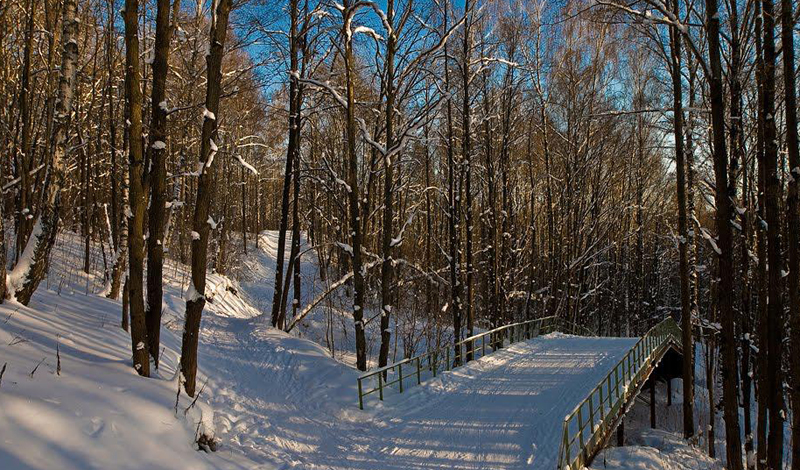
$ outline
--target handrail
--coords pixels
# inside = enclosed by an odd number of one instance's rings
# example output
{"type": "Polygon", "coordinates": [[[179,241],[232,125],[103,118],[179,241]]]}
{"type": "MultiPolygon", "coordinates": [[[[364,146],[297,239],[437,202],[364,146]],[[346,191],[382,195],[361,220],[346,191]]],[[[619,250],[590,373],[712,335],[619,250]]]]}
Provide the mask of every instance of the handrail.
{"type": "Polygon", "coordinates": [[[539,335],[556,331],[560,319],[564,329],[574,332],[579,328],[554,316],[550,316],[532,320],[510,324],[468,337],[458,342],[382,367],[361,375],[358,379],[359,408],[364,410],[364,398],[378,392],[379,399],[383,401],[385,391],[396,384],[398,393],[402,393],[409,384],[406,379],[416,378],[410,385],[420,385],[424,380],[435,377],[442,369],[449,370],[456,368],[471,360],[477,359],[486,355],[487,338],[491,352],[500,348],[505,344],[510,344],[523,340],[531,339],[539,335]],[[365,389],[365,385],[371,380],[373,387],[365,389]],[[477,342],[481,343],[479,348],[477,342]],[[451,362],[451,351],[453,356],[451,362]]]}
{"type": "Polygon", "coordinates": [[[564,419],[558,466],[559,470],[581,470],[603,445],[625,411],[624,407],[637,393],[652,370],[662,358],[670,346],[681,349],[681,331],[675,320],[670,317],[651,328],[626,354],[597,386],[564,419]]]}

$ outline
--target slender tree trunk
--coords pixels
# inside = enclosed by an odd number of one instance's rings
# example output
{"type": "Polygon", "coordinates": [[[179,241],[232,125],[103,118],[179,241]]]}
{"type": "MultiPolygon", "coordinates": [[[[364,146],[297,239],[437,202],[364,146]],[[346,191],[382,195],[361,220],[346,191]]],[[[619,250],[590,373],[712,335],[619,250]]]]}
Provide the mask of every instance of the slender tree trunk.
{"type": "Polygon", "coordinates": [[[147,335],[143,296],[143,225],[145,206],[145,198],[142,180],[143,172],[142,104],[143,100],[140,82],[138,20],[139,0],[126,0],[124,13],[126,53],[126,94],[128,99],[129,167],[129,208],[126,212],[128,220],[129,238],[129,273],[126,282],[130,313],[133,365],[139,374],[150,377],[149,352],[147,346],[147,335]]]}
{"type": "Polygon", "coordinates": [[[774,13],[772,0],[763,0],[763,53],[764,73],[763,90],[764,128],[765,207],[767,230],[768,299],[767,308],[767,368],[766,373],[769,384],[769,413],[768,417],[769,429],[767,455],[767,468],[771,470],[782,468],[784,407],[783,398],[782,358],[783,324],[783,288],[782,274],[783,266],[782,246],[780,234],[781,228],[780,208],[781,184],[778,178],[778,147],[776,121],[775,88],[775,70],[776,56],[774,36],[774,13]]]}
{"type": "Polygon", "coordinates": [[[756,465],[759,470],[765,469],[767,462],[767,419],[769,407],[769,381],[767,375],[767,351],[769,342],[767,332],[768,313],[767,272],[767,244],[765,214],[765,192],[764,99],[764,63],[762,42],[763,18],[761,11],[761,1],[756,1],[755,6],[755,39],[757,64],[755,73],[758,96],[757,103],[757,122],[756,153],[758,170],[757,181],[757,206],[756,235],[758,266],[757,284],[758,288],[758,306],[756,327],[759,351],[755,365],[757,373],[756,386],[757,412],[756,435],[756,465]]]}
{"type": "Polygon", "coordinates": [[[733,304],[730,293],[734,291],[733,280],[733,247],[731,225],[733,215],[730,188],[728,181],[728,158],[726,149],[724,95],[720,51],[720,24],[717,0],[706,0],[707,32],[711,72],[710,83],[710,95],[713,138],[713,155],[715,182],[716,223],[719,241],[718,252],[718,278],[717,297],[719,317],[722,324],[721,344],[723,389],[723,406],[726,434],[726,462],[728,470],[742,470],[741,442],[738,409],[738,373],[733,304]]]}
{"type": "Polygon", "coordinates": [[[23,54],[23,62],[18,102],[22,127],[22,132],[20,150],[16,156],[18,175],[20,179],[20,189],[18,193],[19,203],[19,210],[17,219],[16,255],[17,259],[25,247],[30,231],[30,223],[29,219],[33,213],[33,208],[30,200],[31,192],[31,185],[29,173],[32,168],[33,156],[31,147],[32,129],[29,92],[31,86],[30,82],[33,45],[35,10],[37,4],[32,0],[27,0],[25,7],[26,12],[25,43],[23,54]]]}
{"type": "MultiPolygon", "coordinates": [[[[449,210],[448,218],[449,238],[449,257],[451,292],[451,305],[453,322],[454,348],[453,362],[457,365],[461,363],[461,347],[456,345],[460,342],[462,325],[462,289],[460,267],[460,196],[459,185],[457,181],[458,175],[454,152],[454,137],[452,111],[452,100],[447,97],[447,136],[448,188],[449,210]]],[[[450,90],[449,55],[448,47],[445,43],[445,88],[450,90]]],[[[449,9],[446,4],[445,12],[444,29],[448,30],[449,9]]]]}
{"type": "MultiPolygon", "coordinates": [[[[471,8],[469,0],[465,0],[464,11],[464,26],[462,80],[462,156],[465,167],[465,189],[466,203],[465,216],[466,232],[465,259],[466,281],[466,304],[467,336],[471,337],[475,334],[474,329],[474,321],[473,242],[473,197],[471,185],[472,168],[471,161],[472,146],[471,137],[471,123],[470,88],[471,68],[470,64],[471,58],[471,39],[469,14],[471,8]]],[[[474,346],[471,341],[467,346],[467,362],[474,359],[474,346]]]]}
{"type": "Polygon", "coordinates": [[[294,272],[292,284],[293,288],[292,318],[296,317],[300,305],[301,295],[301,261],[300,257],[301,239],[300,222],[299,213],[301,184],[300,179],[300,161],[299,156],[295,163],[295,168],[293,180],[294,193],[293,216],[292,241],[292,250],[293,254],[292,259],[294,263],[294,272]]]}
{"type": "Polygon", "coordinates": [[[357,131],[355,117],[355,84],[354,57],[350,24],[355,13],[355,7],[351,0],[344,0],[343,21],[344,52],[346,91],[346,108],[345,112],[347,152],[348,203],[350,216],[352,247],[352,260],[354,297],[353,314],[355,328],[357,365],[358,370],[365,371],[367,367],[365,328],[363,319],[366,287],[364,277],[365,273],[362,258],[362,228],[358,179],[358,158],[356,152],[357,131]]]}
{"type": "Polygon", "coordinates": [[[790,0],[781,0],[781,39],[783,55],[783,69],[785,101],[786,139],[790,172],[788,179],[788,193],[786,205],[787,214],[788,252],[789,260],[788,271],[789,311],[792,350],[791,359],[791,368],[792,442],[792,470],[800,470],[800,187],[800,153],[798,147],[798,130],[794,41],[794,3],[790,0]]]}
{"type": "Polygon", "coordinates": [[[208,242],[210,225],[208,221],[213,190],[215,169],[213,162],[218,149],[215,141],[217,137],[217,120],[221,90],[221,69],[228,24],[228,19],[233,0],[219,0],[211,27],[209,42],[209,53],[206,57],[207,69],[205,107],[208,112],[204,117],[200,145],[199,160],[202,166],[199,172],[197,187],[197,193],[193,218],[193,234],[191,246],[191,258],[192,277],[189,291],[187,295],[185,324],[182,341],[180,366],[185,381],[184,388],[188,396],[195,396],[199,334],[202,312],[206,301],[205,294],[208,242]]]}
{"type": "MultiPolygon", "coordinates": [[[[159,364],[160,335],[163,289],[162,285],[164,256],[164,234],[166,203],[166,130],[167,122],[166,81],[169,65],[170,43],[173,29],[170,23],[170,0],[158,0],[157,5],[152,84],[151,95],[151,121],[149,129],[149,143],[147,151],[149,155],[150,169],[147,177],[151,192],[148,216],[147,263],[147,299],[146,322],[149,352],[157,369],[159,364]]],[[[176,21],[180,6],[180,0],[173,0],[174,16],[176,21]]]]}
{"type": "MultiPolygon", "coordinates": [[[[692,330],[693,326],[690,299],[690,293],[687,244],[689,243],[685,191],[686,186],[685,167],[681,67],[681,32],[671,27],[670,32],[671,58],[671,74],[673,90],[673,116],[676,162],[677,186],[679,267],[681,300],[682,347],[684,351],[682,371],[684,396],[683,403],[683,416],[684,438],[691,438],[694,434],[694,366],[692,330]]],[[[673,13],[677,16],[679,11],[678,0],[673,0],[673,13]]]]}
{"type": "Polygon", "coordinates": [[[52,247],[60,225],[61,207],[61,191],[64,185],[67,168],[68,147],[67,143],[77,78],[78,46],[77,41],[78,25],[76,0],[65,0],[62,9],[62,59],[59,75],[55,120],[50,138],[52,146],[50,152],[51,157],[49,174],[45,183],[44,195],[38,217],[27,240],[24,250],[10,276],[12,282],[9,288],[18,302],[27,305],[36,289],[45,276],[52,247]]]}
{"type": "MultiPolygon", "coordinates": [[[[115,259],[112,267],[109,287],[107,297],[113,299],[118,299],[120,295],[120,289],[124,279],[123,306],[123,327],[127,332],[129,300],[128,279],[126,272],[129,245],[128,234],[128,224],[130,209],[129,202],[129,171],[122,171],[122,184],[118,193],[113,184],[117,178],[112,176],[112,195],[120,194],[121,201],[112,200],[113,205],[121,204],[123,211],[123,216],[119,217],[117,233],[118,237],[115,252],[115,259]]],[[[124,99],[123,117],[126,122],[130,122],[130,98],[128,94],[130,76],[126,72],[124,80],[124,99]]],[[[126,125],[123,131],[123,145],[124,153],[129,156],[130,148],[130,127],[126,125]]],[[[112,174],[115,174],[116,158],[112,156],[112,174]]]]}
{"type": "Polygon", "coordinates": [[[706,342],[706,386],[708,394],[709,418],[709,422],[707,430],[707,437],[708,453],[711,458],[716,458],[716,425],[717,405],[715,396],[716,384],[716,364],[715,355],[716,343],[714,339],[714,332],[712,331],[707,335],[706,342]]]}
{"type": "Polygon", "coordinates": [[[285,256],[286,236],[288,229],[288,223],[291,186],[291,180],[294,162],[297,156],[298,136],[300,125],[298,117],[299,111],[296,106],[297,102],[299,70],[298,22],[298,0],[290,0],[290,60],[291,74],[289,82],[289,136],[283,182],[282,191],[280,220],[278,236],[278,242],[271,318],[272,326],[280,329],[284,328],[285,320],[282,307],[283,292],[286,287],[283,283],[283,276],[285,256]]]}
{"type": "MultiPolygon", "coordinates": [[[[6,276],[7,278],[6,267],[7,257],[5,233],[4,212],[4,203],[0,197],[0,305],[4,302],[8,295],[6,276]]],[[[5,181],[3,165],[0,165],[0,181],[5,181]]]]}
{"type": "Polygon", "coordinates": [[[752,384],[751,367],[750,369],[752,323],[751,304],[750,258],[749,251],[751,243],[750,230],[750,223],[747,211],[753,205],[748,203],[750,196],[749,164],[743,160],[743,191],[742,203],[746,209],[741,215],[741,222],[742,230],[740,254],[742,266],[740,271],[742,287],[741,356],[740,374],[742,381],[743,422],[745,441],[744,445],[745,453],[745,464],[748,470],[754,468],[755,461],[753,436],[752,431],[752,415],[751,408],[752,384]]]}
{"type": "MultiPolygon", "coordinates": [[[[391,338],[390,319],[392,307],[393,262],[392,257],[393,202],[394,180],[392,158],[389,154],[383,156],[384,182],[384,201],[382,237],[381,294],[381,340],[379,356],[379,367],[387,366],[391,338]]],[[[392,29],[388,34],[386,50],[385,69],[386,93],[385,127],[386,139],[385,149],[387,153],[394,147],[394,115],[395,101],[394,66],[397,32],[392,29]]],[[[386,12],[388,24],[394,29],[394,0],[387,0],[387,8],[386,12]]]]}
{"type": "Polygon", "coordinates": [[[129,315],[129,294],[128,281],[127,276],[122,289],[122,313],[121,326],[124,331],[129,331],[130,320],[129,315]]]}

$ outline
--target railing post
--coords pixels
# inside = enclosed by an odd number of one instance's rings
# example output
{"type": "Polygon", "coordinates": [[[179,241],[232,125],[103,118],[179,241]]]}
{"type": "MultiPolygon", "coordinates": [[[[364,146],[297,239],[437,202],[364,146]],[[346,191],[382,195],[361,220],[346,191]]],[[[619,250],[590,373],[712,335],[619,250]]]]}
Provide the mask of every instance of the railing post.
{"type": "Polygon", "coordinates": [[[430,356],[429,355],[429,360],[430,362],[430,357],[433,357],[434,358],[433,363],[433,377],[436,377],[437,375],[438,351],[430,356]]]}
{"type": "Polygon", "coordinates": [[[381,372],[379,373],[378,374],[378,379],[379,397],[382,402],[383,400],[383,373],[381,372]]]}
{"type": "MultiPolygon", "coordinates": [[[[568,431],[569,427],[568,421],[566,421],[564,425],[564,432],[563,438],[566,460],[566,468],[571,470],[571,463],[569,435],[568,431]]],[[[563,468],[559,470],[563,470],[563,468]]]]}
{"type": "Polygon", "coordinates": [[[418,385],[421,384],[421,365],[420,363],[421,361],[419,357],[417,357],[417,377],[418,385]]]}
{"type": "Polygon", "coordinates": [[[450,371],[450,353],[449,346],[446,350],[446,370],[450,371]]]}
{"type": "Polygon", "coordinates": [[[364,409],[363,400],[362,379],[360,376],[358,379],[358,383],[359,403],[359,407],[362,411],[364,409]]]}
{"type": "Polygon", "coordinates": [[[601,384],[599,388],[600,410],[600,415],[601,421],[605,422],[605,402],[603,396],[603,388],[606,381],[604,380],[601,384]]]}
{"type": "Polygon", "coordinates": [[[399,376],[399,392],[402,393],[403,393],[403,378],[402,367],[402,363],[400,363],[398,364],[399,376]]]}
{"type": "Polygon", "coordinates": [[[595,414],[593,406],[593,391],[589,396],[589,406],[590,420],[589,424],[591,435],[594,435],[594,418],[595,414]]]}
{"type": "Polygon", "coordinates": [[[486,335],[483,335],[482,338],[482,356],[483,358],[486,354],[486,335]]]}

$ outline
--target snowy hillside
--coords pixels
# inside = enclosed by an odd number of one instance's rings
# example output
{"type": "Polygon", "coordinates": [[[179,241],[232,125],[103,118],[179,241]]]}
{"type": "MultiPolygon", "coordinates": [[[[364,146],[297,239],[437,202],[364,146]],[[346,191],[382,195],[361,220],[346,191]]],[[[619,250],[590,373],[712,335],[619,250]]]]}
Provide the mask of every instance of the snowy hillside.
{"type": "MultiPolygon", "coordinates": [[[[325,347],[334,358],[346,364],[355,365],[355,342],[353,334],[352,297],[347,285],[331,290],[337,279],[332,278],[332,274],[322,278],[316,249],[311,246],[303,232],[300,244],[301,262],[301,295],[300,310],[330,290],[331,292],[300,320],[292,330],[292,334],[312,341],[325,347]]],[[[237,258],[236,265],[231,274],[237,281],[244,295],[258,312],[271,313],[278,246],[278,232],[267,230],[259,235],[258,247],[254,242],[249,242],[247,256],[243,252],[241,245],[237,245],[237,258]]],[[[401,360],[408,355],[418,354],[426,349],[428,342],[441,344],[452,341],[452,329],[447,325],[429,324],[431,314],[417,310],[422,302],[414,302],[416,308],[396,308],[391,327],[394,340],[390,353],[391,361],[401,360]]],[[[365,308],[368,363],[376,365],[380,334],[378,320],[373,320],[380,314],[377,299],[369,300],[365,308]]],[[[287,270],[291,247],[291,233],[286,234],[284,277],[287,270]]],[[[293,277],[288,286],[290,294],[287,303],[288,324],[292,322],[292,301],[293,277]]]]}
{"type": "Polygon", "coordinates": [[[296,437],[314,428],[308,421],[297,421],[304,415],[315,421],[325,414],[322,404],[337,410],[353,408],[356,372],[330,358],[321,346],[266,327],[269,321],[251,302],[235,281],[221,275],[209,274],[210,301],[206,305],[201,333],[199,395],[196,403],[187,402],[185,393],[178,404],[176,371],[184,305],[182,297],[189,269],[171,261],[165,269],[164,329],[162,333],[163,357],[158,377],[143,380],[130,369],[130,336],[119,327],[121,305],[96,294],[103,289],[101,276],[84,274],[67,261],[80,255],[79,239],[66,233],[57,244],[46,288],[38,291],[30,308],[8,302],[0,306],[0,367],[6,366],[0,384],[0,460],[4,468],[248,468],[273,462],[276,467],[295,458],[281,450],[300,453],[311,444],[296,437]],[[215,434],[221,444],[218,453],[199,453],[194,450],[195,436],[203,432],[215,434]]]}
{"type": "MultiPolygon", "coordinates": [[[[162,365],[155,378],[141,379],[130,367],[130,336],[119,327],[121,305],[96,294],[102,291],[102,276],[82,274],[67,261],[81,253],[78,238],[67,234],[58,241],[47,289],[39,289],[30,308],[8,302],[0,306],[0,367],[5,367],[0,384],[0,459],[2,469],[280,469],[395,469],[428,468],[499,469],[552,468],[556,458],[559,419],[632,343],[631,339],[575,339],[559,334],[512,346],[378,405],[373,399],[367,412],[357,410],[356,370],[331,357],[330,349],[311,340],[319,314],[312,314],[298,337],[272,329],[262,306],[271,301],[271,284],[274,268],[272,234],[264,233],[260,241],[261,251],[247,260],[236,273],[241,282],[216,274],[209,274],[210,300],[204,313],[201,335],[197,402],[179,394],[176,375],[187,273],[187,267],[171,261],[165,270],[165,301],[162,365]],[[195,440],[201,432],[215,437],[218,452],[198,452],[195,440]]],[[[684,466],[651,466],[647,462],[666,459],[653,449],[643,446],[606,451],[601,468],[683,470],[684,466]],[[633,453],[644,466],[627,466],[633,453]]],[[[303,266],[304,295],[315,295],[317,266],[310,255],[303,266]]],[[[680,443],[660,435],[662,442],[674,447],[680,443]]]]}

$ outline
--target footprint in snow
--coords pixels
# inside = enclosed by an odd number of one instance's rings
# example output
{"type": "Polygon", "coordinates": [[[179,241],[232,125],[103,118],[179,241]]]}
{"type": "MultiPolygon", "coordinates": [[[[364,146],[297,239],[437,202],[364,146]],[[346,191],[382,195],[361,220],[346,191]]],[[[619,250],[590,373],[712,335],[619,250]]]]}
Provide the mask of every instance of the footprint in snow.
{"type": "Polygon", "coordinates": [[[102,418],[96,417],[91,419],[89,423],[83,427],[83,431],[87,436],[95,438],[101,434],[105,428],[105,422],[102,418]]]}

